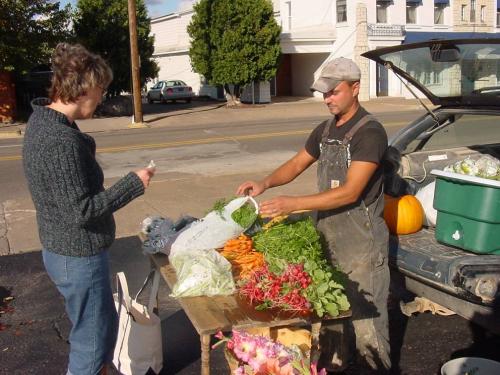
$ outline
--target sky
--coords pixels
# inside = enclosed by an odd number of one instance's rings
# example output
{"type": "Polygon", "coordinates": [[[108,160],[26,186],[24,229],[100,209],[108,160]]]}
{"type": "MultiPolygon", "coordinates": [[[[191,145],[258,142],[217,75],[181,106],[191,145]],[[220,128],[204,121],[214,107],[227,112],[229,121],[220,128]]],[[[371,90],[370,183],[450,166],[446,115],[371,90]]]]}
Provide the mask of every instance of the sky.
{"type": "MultiPolygon", "coordinates": [[[[152,18],[172,13],[182,9],[191,4],[192,0],[145,0],[146,5],[148,9],[149,16],[152,18]]],[[[61,7],[70,2],[75,7],[77,0],[60,0],[60,5],[61,7]]]]}

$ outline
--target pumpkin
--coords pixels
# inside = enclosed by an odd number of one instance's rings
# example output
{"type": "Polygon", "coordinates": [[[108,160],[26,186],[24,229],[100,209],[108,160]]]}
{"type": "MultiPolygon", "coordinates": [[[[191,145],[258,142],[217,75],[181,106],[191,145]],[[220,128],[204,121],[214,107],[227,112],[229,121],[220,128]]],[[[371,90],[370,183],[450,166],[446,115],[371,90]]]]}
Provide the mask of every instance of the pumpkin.
{"type": "Polygon", "coordinates": [[[410,234],[418,231],[423,227],[424,212],[421,204],[415,196],[411,195],[406,195],[399,197],[393,197],[386,195],[385,197],[384,218],[391,234],[410,234]]]}

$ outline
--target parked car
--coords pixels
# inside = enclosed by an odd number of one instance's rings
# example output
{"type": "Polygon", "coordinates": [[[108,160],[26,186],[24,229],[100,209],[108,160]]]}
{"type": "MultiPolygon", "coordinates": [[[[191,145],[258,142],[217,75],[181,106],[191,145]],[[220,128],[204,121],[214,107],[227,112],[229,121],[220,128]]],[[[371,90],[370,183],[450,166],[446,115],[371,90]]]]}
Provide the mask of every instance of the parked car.
{"type": "MultiPolygon", "coordinates": [[[[382,64],[401,78],[402,82],[415,86],[436,106],[401,130],[390,139],[385,168],[386,180],[385,193],[394,196],[413,194],[436,179],[431,170],[441,170],[469,156],[473,158],[488,154],[500,160],[500,38],[484,39],[434,40],[412,44],[383,48],[365,52],[363,56],[382,64]]],[[[438,309],[442,306],[482,326],[496,334],[500,334],[500,251],[484,252],[468,251],[436,240],[434,227],[426,227],[412,235],[391,236],[390,247],[390,265],[406,290],[438,309]]],[[[406,301],[401,306],[404,313],[412,312],[416,301],[406,301]]],[[[493,200],[487,205],[496,205],[496,211],[500,216],[500,201],[493,200]]],[[[468,205],[472,203],[463,201],[456,204],[468,205]]]]}
{"type": "Polygon", "coordinates": [[[155,101],[166,102],[169,100],[176,103],[176,100],[184,100],[188,103],[190,103],[193,96],[192,87],[189,86],[184,82],[180,80],[169,80],[167,81],[160,81],[153,86],[147,93],[147,97],[148,103],[152,103],[155,101]]]}

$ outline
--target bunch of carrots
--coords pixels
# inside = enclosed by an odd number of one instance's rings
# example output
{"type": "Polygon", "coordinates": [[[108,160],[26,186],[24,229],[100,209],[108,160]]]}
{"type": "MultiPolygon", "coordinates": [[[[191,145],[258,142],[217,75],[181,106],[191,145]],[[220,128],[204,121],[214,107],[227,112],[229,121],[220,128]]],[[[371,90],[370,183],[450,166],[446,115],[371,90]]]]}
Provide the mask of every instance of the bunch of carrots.
{"type": "Polygon", "coordinates": [[[259,268],[264,265],[264,259],[263,254],[253,249],[253,240],[248,236],[242,234],[236,238],[228,240],[220,252],[220,254],[224,256],[232,264],[235,277],[243,279],[247,278],[251,275],[252,271],[259,268]]]}

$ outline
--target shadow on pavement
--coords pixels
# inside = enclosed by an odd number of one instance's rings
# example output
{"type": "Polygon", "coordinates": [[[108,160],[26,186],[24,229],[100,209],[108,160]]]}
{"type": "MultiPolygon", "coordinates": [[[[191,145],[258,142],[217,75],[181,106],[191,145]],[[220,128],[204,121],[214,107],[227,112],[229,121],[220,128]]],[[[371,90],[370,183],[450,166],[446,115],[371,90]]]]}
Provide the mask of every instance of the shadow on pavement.
{"type": "MultiPolygon", "coordinates": [[[[0,315],[0,323],[6,326],[0,332],[0,375],[24,374],[38,374],[65,375],[69,348],[67,341],[70,329],[70,324],[65,314],[63,300],[45,272],[40,251],[0,257],[0,292],[2,299],[11,295],[14,299],[2,304],[4,313],[0,315]]],[[[467,355],[476,355],[500,361],[500,338],[470,327],[469,323],[458,316],[442,317],[424,313],[407,319],[401,316],[399,311],[393,311],[391,316],[397,319],[404,318],[405,322],[393,322],[391,336],[393,347],[399,347],[399,361],[394,359],[398,373],[407,375],[438,374],[441,365],[452,358],[467,355]]],[[[164,342],[164,369],[161,374],[198,375],[201,367],[199,337],[193,327],[175,299],[169,297],[170,291],[163,281],[160,286],[159,297],[160,312],[164,342]]],[[[140,242],[136,236],[117,239],[111,248],[111,266],[112,274],[122,270],[126,273],[131,293],[136,293],[149,272],[150,262],[140,251],[140,242]]],[[[211,373],[216,374],[229,374],[221,345],[211,352],[211,373]]],[[[109,373],[116,374],[116,370],[109,373]]]]}
{"type": "MultiPolygon", "coordinates": [[[[14,297],[7,303],[1,303],[0,323],[6,328],[0,331],[0,349],[1,357],[0,374],[55,374],[65,375],[69,350],[68,338],[71,326],[65,312],[63,299],[46,274],[40,251],[0,257],[0,302],[6,297],[14,297]]],[[[169,297],[170,291],[164,282],[161,282],[159,294],[160,315],[162,319],[162,333],[164,340],[164,369],[161,374],[199,374],[201,365],[199,336],[174,298],[169,297]]],[[[125,271],[131,294],[135,295],[149,272],[150,263],[148,258],[141,253],[139,238],[132,236],[116,240],[110,250],[110,260],[112,276],[119,271],[125,271]]],[[[228,373],[222,352],[216,350],[211,355],[213,373],[228,373]]],[[[144,296],[149,296],[147,291],[144,296]]],[[[112,370],[112,374],[118,373],[112,370]]]]}
{"type": "Polygon", "coordinates": [[[153,115],[158,115],[143,121],[146,123],[153,123],[169,117],[181,116],[201,112],[214,110],[226,106],[226,102],[222,103],[218,101],[208,101],[194,101],[190,103],[161,103],[143,104],[143,114],[148,116],[153,115]]]}
{"type": "MultiPolygon", "coordinates": [[[[469,357],[478,357],[485,358],[497,361],[500,361],[500,335],[496,335],[491,332],[489,332],[480,326],[470,322],[469,326],[472,338],[472,343],[469,347],[455,351],[450,358],[469,357]]],[[[493,310],[492,314],[494,319],[500,324],[500,297],[497,297],[493,303],[493,310]]]]}

